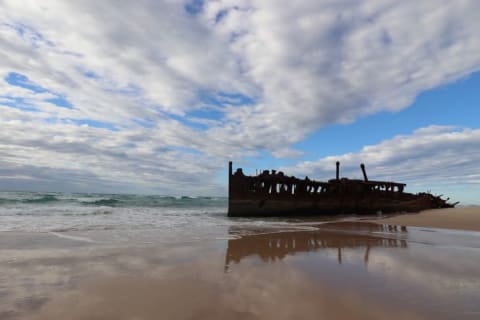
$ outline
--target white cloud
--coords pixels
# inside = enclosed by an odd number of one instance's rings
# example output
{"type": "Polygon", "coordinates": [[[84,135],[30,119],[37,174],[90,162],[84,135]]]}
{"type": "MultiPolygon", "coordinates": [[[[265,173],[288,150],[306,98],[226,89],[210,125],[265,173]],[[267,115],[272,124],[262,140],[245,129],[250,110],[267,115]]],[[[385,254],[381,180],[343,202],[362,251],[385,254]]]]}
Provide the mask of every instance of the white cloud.
{"type": "MultiPolygon", "coordinates": [[[[341,161],[341,177],[362,178],[360,163],[365,163],[368,177],[373,180],[384,180],[411,183],[416,188],[424,188],[445,191],[455,185],[480,185],[480,175],[478,171],[478,164],[480,160],[480,155],[477,151],[480,147],[480,129],[456,128],[445,126],[431,126],[418,129],[410,135],[400,135],[384,141],[376,145],[365,146],[360,151],[334,156],[327,157],[313,161],[306,161],[289,168],[281,168],[285,172],[293,175],[314,177],[320,180],[332,179],[335,175],[335,161],[341,161]]],[[[474,201],[470,194],[466,195],[454,194],[462,200],[474,201]]]]}
{"type": "Polygon", "coordinates": [[[420,92],[460,78],[480,69],[480,42],[476,31],[480,29],[480,7],[476,1],[424,1],[420,2],[376,1],[297,1],[293,2],[234,0],[205,1],[203,8],[194,14],[185,11],[185,1],[92,1],[70,2],[58,1],[7,1],[0,4],[0,77],[5,79],[13,72],[26,76],[33,85],[43,88],[42,92],[36,92],[0,81],[0,98],[2,133],[0,144],[4,166],[13,168],[8,176],[36,174],[46,168],[82,172],[95,181],[109,180],[118,187],[127,183],[137,189],[161,185],[173,192],[198,183],[198,191],[207,183],[210,191],[222,189],[212,178],[229,158],[238,159],[265,150],[277,157],[296,157],[300,152],[291,149],[291,145],[322,126],[333,123],[348,123],[359,117],[384,110],[397,111],[407,107],[420,92]],[[59,107],[47,100],[60,97],[72,105],[71,109],[59,107]],[[36,113],[12,108],[15,103],[36,108],[36,113]],[[118,131],[86,127],[85,123],[113,128],[118,131]],[[206,118],[188,112],[199,110],[206,113],[206,118]]]}

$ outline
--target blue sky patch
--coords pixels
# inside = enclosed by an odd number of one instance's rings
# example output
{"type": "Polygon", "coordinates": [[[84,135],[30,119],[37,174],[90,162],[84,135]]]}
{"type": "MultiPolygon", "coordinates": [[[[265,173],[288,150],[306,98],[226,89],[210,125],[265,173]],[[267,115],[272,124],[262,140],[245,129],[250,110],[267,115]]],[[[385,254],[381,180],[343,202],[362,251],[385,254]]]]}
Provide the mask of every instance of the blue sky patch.
{"type": "Polygon", "coordinates": [[[169,118],[177,121],[183,124],[184,125],[197,130],[204,130],[208,129],[208,126],[205,125],[197,122],[192,121],[186,116],[181,116],[173,114],[167,113],[166,113],[169,118]]]}
{"type": "Polygon", "coordinates": [[[389,34],[386,30],[383,30],[381,38],[383,44],[386,46],[390,45],[392,42],[392,40],[389,34]]]}
{"type": "Polygon", "coordinates": [[[252,105],[256,103],[255,99],[240,93],[218,92],[201,91],[197,93],[197,100],[201,103],[208,105],[216,106],[218,107],[233,106],[252,105]]]}
{"type": "Polygon", "coordinates": [[[196,15],[202,11],[203,10],[204,2],[203,0],[191,0],[191,1],[186,4],[185,4],[184,8],[187,13],[191,15],[196,15]]]}
{"type": "Polygon", "coordinates": [[[194,110],[186,113],[186,118],[195,118],[213,120],[219,120],[223,118],[224,114],[224,113],[219,110],[215,109],[197,109],[199,110],[194,110]]]}
{"type": "MultiPolygon", "coordinates": [[[[10,72],[5,78],[5,81],[9,84],[13,86],[20,87],[31,91],[35,93],[51,93],[52,95],[56,95],[56,97],[43,100],[49,103],[53,104],[59,107],[71,109],[73,108],[73,105],[63,96],[55,93],[39,85],[32,81],[26,76],[22,74],[14,72],[10,72]]],[[[20,107],[25,101],[21,98],[9,98],[14,100],[20,107]]],[[[32,110],[32,107],[27,109],[23,108],[23,110],[32,110]]],[[[13,104],[9,106],[14,106],[13,104]]]]}
{"type": "Polygon", "coordinates": [[[422,93],[417,97],[411,106],[399,112],[382,112],[358,119],[353,123],[344,125],[340,124],[329,125],[318,130],[299,143],[295,144],[293,148],[304,152],[304,159],[312,159],[333,155],[337,155],[360,150],[363,146],[376,144],[397,135],[405,135],[410,134],[418,128],[427,127],[431,125],[448,125],[473,128],[480,128],[480,121],[478,100],[480,102],[480,71],[460,80],[451,84],[442,86],[422,93]]]}
{"type": "Polygon", "coordinates": [[[97,73],[93,71],[88,69],[81,66],[77,66],[76,69],[77,71],[85,77],[87,78],[96,80],[100,79],[100,77],[97,73]]]}
{"type": "Polygon", "coordinates": [[[33,28],[21,23],[4,23],[3,25],[15,31],[19,37],[29,41],[32,46],[38,47],[40,42],[48,46],[53,47],[55,46],[54,43],[45,38],[42,34],[33,28]]]}
{"type": "Polygon", "coordinates": [[[40,93],[47,92],[48,90],[44,88],[29,80],[28,77],[22,74],[14,72],[10,72],[5,78],[5,81],[9,84],[15,86],[24,88],[33,91],[31,92],[40,93]]]}
{"type": "Polygon", "coordinates": [[[206,91],[200,91],[197,95],[197,101],[203,107],[186,112],[184,116],[175,115],[175,114],[166,113],[169,118],[176,120],[189,127],[199,130],[206,130],[209,126],[200,122],[202,120],[207,120],[220,121],[224,116],[223,108],[227,106],[236,106],[253,105],[256,101],[252,98],[242,94],[238,93],[218,92],[214,93],[206,91]]]}
{"type": "Polygon", "coordinates": [[[100,78],[95,72],[91,71],[86,71],[82,74],[86,77],[92,79],[98,79],[100,78]]]}
{"type": "Polygon", "coordinates": [[[228,10],[224,9],[226,10],[220,10],[215,17],[215,23],[219,23],[228,13],[228,10]]]}
{"type": "Polygon", "coordinates": [[[67,100],[63,97],[59,97],[61,96],[58,97],[49,99],[46,99],[45,101],[53,104],[59,107],[70,109],[74,108],[73,107],[73,105],[67,100]]]}
{"type": "Polygon", "coordinates": [[[4,96],[0,96],[0,105],[6,106],[11,108],[32,112],[39,112],[38,108],[27,102],[23,98],[15,97],[4,96]]]}
{"type": "Polygon", "coordinates": [[[141,127],[150,129],[155,127],[155,122],[151,120],[143,119],[131,119],[131,121],[138,125],[142,126],[141,127]]]}

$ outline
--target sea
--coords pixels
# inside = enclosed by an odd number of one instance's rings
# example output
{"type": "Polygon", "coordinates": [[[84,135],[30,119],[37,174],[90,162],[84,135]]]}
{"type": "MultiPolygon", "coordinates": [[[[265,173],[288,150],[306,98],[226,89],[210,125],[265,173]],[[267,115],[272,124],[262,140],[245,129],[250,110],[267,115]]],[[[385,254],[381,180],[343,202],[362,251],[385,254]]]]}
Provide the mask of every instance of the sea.
{"type": "Polygon", "coordinates": [[[0,192],[0,319],[190,319],[197,318],[220,319],[319,319],[480,319],[480,237],[478,232],[442,229],[383,225],[360,220],[364,217],[335,217],[335,222],[319,218],[227,218],[228,199],[223,197],[207,197],[112,194],[0,192]]]}
{"type": "Polygon", "coordinates": [[[238,237],[240,232],[231,230],[257,230],[261,228],[272,228],[276,230],[290,228],[292,219],[267,218],[227,218],[228,197],[165,196],[159,195],[111,194],[41,192],[0,192],[0,232],[50,233],[61,237],[76,234],[108,234],[118,241],[122,239],[138,242],[217,240],[221,238],[238,237]]]}
{"type": "Polygon", "coordinates": [[[149,195],[116,194],[63,193],[13,192],[0,192],[0,231],[53,232],[94,230],[143,229],[158,229],[182,227],[191,224],[218,224],[226,221],[225,217],[227,212],[227,198],[219,197],[194,197],[184,196],[180,197],[149,195]]]}

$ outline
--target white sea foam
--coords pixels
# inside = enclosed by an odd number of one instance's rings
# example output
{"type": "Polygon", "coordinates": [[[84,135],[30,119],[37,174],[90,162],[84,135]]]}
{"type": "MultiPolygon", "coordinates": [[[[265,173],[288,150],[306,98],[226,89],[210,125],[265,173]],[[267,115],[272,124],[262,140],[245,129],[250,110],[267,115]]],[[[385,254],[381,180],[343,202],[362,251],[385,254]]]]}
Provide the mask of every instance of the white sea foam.
{"type": "Polygon", "coordinates": [[[179,198],[160,196],[117,195],[73,194],[50,193],[0,192],[0,231],[53,232],[64,232],[70,230],[82,231],[91,230],[137,230],[148,229],[167,230],[197,226],[221,225],[228,221],[226,217],[226,198],[179,198]]]}
{"type": "MultiPolygon", "coordinates": [[[[39,232],[48,232],[56,236],[84,242],[96,241],[99,236],[102,241],[127,243],[131,242],[186,241],[213,240],[221,238],[235,238],[251,231],[268,233],[295,228],[288,219],[262,218],[227,218],[227,202],[225,198],[179,198],[159,196],[70,194],[48,194],[25,193],[0,193],[0,199],[5,199],[0,205],[0,231],[39,232]]],[[[311,230],[312,226],[297,224],[296,228],[303,230],[311,230]]]]}
{"type": "Polygon", "coordinates": [[[92,243],[96,241],[94,241],[91,239],[85,237],[75,236],[70,235],[56,232],[50,232],[48,233],[57,237],[71,240],[92,243]]]}

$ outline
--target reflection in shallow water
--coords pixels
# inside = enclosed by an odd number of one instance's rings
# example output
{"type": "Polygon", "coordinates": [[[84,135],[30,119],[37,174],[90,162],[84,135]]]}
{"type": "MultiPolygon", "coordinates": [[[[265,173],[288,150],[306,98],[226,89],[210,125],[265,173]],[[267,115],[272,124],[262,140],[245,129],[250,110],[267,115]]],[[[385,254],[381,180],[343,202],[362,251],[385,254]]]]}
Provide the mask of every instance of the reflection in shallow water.
{"type": "Polygon", "coordinates": [[[317,230],[309,231],[294,231],[265,233],[265,230],[248,230],[236,227],[230,228],[229,233],[233,235],[239,235],[241,238],[229,240],[226,253],[225,270],[233,263],[238,263],[243,259],[250,256],[259,256],[264,262],[279,260],[294,253],[315,251],[323,249],[338,249],[338,263],[342,264],[342,249],[347,248],[365,248],[364,261],[368,264],[370,248],[374,247],[395,248],[407,248],[406,236],[408,231],[406,227],[402,226],[381,225],[373,223],[343,222],[334,222],[316,226],[317,230]]]}
{"type": "MultiPolygon", "coordinates": [[[[163,243],[158,241],[149,246],[127,247],[123,245],[106,246],[96,242],[79,244],[70,239],[60,238],[47,234],[33,236],[19,235],[0,236],[0,319],[27,319],[36,320],[69,319],[75,320],[88,319],[278,319],[477,319],[480,312],[480,233],[402,227],[345,221],[316,224],[305,222],[286,224],[269,224],[223,229],[217,240],[176,243],[163,243]],[[2,248],[2,244],[7,247],[26,242],[34,244],[7,250],[2,248]],[[227,235],[235,240],[224,240],[227,235]]],[[[108,231],[101,239],[107,239],[108,231]]]]}
{"type": "Polygon", "coordinates": [[[422,318],[449,319],[477,319],[480,312],[480,273],[478,266],[480,262],[480,233],[433,229],[372,224],[367,222],[348,222],[344,221],[314,225],[301,224],[308,230],[291,230],[276,231],[271,229],[229,228],[229,234],[240,238],[227,241],[224,270],[231,274],[235,274],[247,269],[252,273],[260,265],[270,269],[286,266],[304,272],[310,281],[328,288],[327,292],[333,289],[339,291],[341,295],[353,292],[361,294],[362,298],[388,310],[404,310],[413,311],[422,318]]]}

